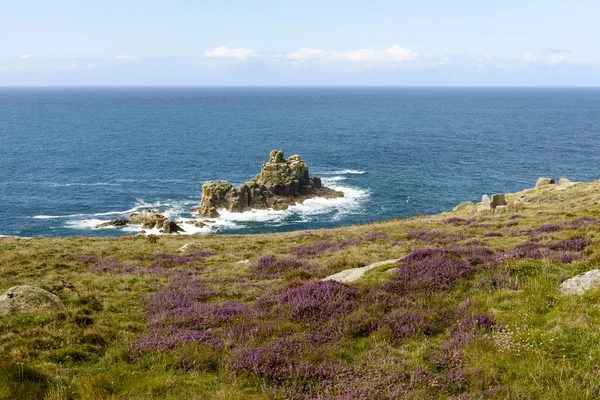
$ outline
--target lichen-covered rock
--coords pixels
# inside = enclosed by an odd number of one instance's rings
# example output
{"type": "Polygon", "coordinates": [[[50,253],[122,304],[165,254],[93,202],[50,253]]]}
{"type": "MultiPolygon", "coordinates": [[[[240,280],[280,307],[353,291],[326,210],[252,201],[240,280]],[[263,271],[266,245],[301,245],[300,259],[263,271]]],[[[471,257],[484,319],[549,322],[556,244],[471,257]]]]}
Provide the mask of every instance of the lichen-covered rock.
{"type": "Polygon", "coordinates": [[[156,228],[162,233],[175,233],[185,231],[175,221],[171,221],[163,215],[164,211],[162,210],[145,210],[140,213],[135,213],[131,214],[128,223],[133,224],[140,225],[143,230],[156,228]]]}
{"type": "Polygon", "coordinates": [[[560,289],[563,294],[573,294],[580,295],[591,289],[596,288],[600,286],[600,269],[595,269],[578,275],[572,278],[566,280],[560,285],[560,289]]]}
{"type": "Polygon", "coordinates": [[[260,174],[235,188],[229,183],[224,183],[220,181],[212,182],[205,182],[202,187],[202,201],[200,207],[190,210],[193,212],[197,211],[201,217],[219,217],[218,209],[224,208],[230,212],[241,212],[253,209],[265,209],[270,208],[278,210],[286,209],[291,205],[298,203],[312,197],[342,197],[343,193],[324,187],[319,177],[310,178],[308,167],[299,155],[292,155],[286,161],[283,151],[272,150],[268,162],[262,165],[260,174]]]}
{"type": "Polygon", "coordinates": [[[0,296],[0,315],[7,315],[30,312],[57,312],[64,308],[64,306],[59,298],[55,295],[43,289],[37,287],[26,285],[11,287],[4,294],[0,296]]]}
{"type": "Polygon", "coordinates": [[[142,225],[142,229],[151,229],[155,227],[162,229],[163,223],[166,219],[163,214],[164,210],[145,210],[140,213],[134,213],[130,215],[129,223],[138,225],[142,225]]]}
{"type": "Polygon", "coordinates": [[[535,187],[537,188],[543,186],[549,185],[551,184],[555,184],[555,182],[553,178],[540,177],[537,181],[535,187]]]}

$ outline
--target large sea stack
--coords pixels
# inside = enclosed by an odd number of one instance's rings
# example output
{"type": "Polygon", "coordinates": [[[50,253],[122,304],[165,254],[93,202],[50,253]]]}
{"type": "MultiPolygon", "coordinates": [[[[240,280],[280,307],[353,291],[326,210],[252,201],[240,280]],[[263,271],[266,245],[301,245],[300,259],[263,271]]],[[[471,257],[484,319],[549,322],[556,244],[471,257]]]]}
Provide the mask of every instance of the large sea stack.
{"type": "Polygon", "coordinates": [[[253,209],[268,209],[285,210],[291,205],[301,203],[308,198],[323,197],[329,198],[342,197],[343,193],[323,186],[319,177],[310,177],[308,167],[299,155],[292,155],[286,161],[283,151],[272,150],[270,154],[269,161],[262,165],[260,174],[235,188],[229,183],[224,183],[220,181],[212,182],[205,182],[202,187],[202,199],[200,207],[191,210],[197,211],[199,216],[206,217],[219,217],[218,209],[224,208],[231,212],[241,212],[253,209]]]}

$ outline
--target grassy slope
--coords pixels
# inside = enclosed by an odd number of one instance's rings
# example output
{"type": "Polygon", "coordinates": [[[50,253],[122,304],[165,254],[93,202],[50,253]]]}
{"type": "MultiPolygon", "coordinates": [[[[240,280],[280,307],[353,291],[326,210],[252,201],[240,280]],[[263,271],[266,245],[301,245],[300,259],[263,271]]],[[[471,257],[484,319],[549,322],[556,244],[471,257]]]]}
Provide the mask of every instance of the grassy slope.
{"type": "MultiPolygon", "coordinates": [[[[570,398],[600,398],[600,311],[597,290],[580,297],[559,295],[558,284],[566,278],[599,267],[600,181],[575,185],[562,191],[550,186],[508,196],[509,204],[519,195],[526,194],[524,206],[501,213],[480,214],[470,207],[455,212],[330,230],[246,236],[163,236],[154,244],[141,237],[105,239],[0,239],[0,293],[14,285],[29,284],[45,287],[60,296],[68,308],[57,315],[20,315],[0,318],[0,398],[90,399],[101,398],[212,398],[219,399],[330,396],[377,398],[570,398]],[[389,282],[400,279],[385,266],[368,272],[364,278],[352,285],[348,310],[310,309],[319,315],[294,314],[293,304],[282,301],[282,295],[333,273],[387,259],[403,257],[418,248],[451,248],[456,246],[487,247],[496,255],[476,264],[460,280],[439,286],[421,281],[390,289],[389,282]],[[159,344],[139,345],[151,330],[144,307],[158,298],[142,301],[142,296],[162,293],[170,288],[178,299],[195,287],[205,291],[185,306],[203,303],[220,305],[230,301],[251,307],[232,318],[211,323],[208,329],[219,341],[181,339],[163,347],[159,344]],[[555,243],[576,236],[588,243],[587,248],[573,252],[581,258],[565,263],[554,257],[495,257],[526,242],[555,243]],[[177,261],[165,255],[180,255],[176,250],[185,243],[195,243],[216,254],[177,261]],[[363,238],[313,255],[290,254],[291,249],[320,242],[338,243],[363,238]],[[298,262],[262,268],[257,259],[267,255],[298,262]],[[460,331],[456,321],[475,321],[480,314],[495,319],[495,323],[476,322],[474,329],[460,331]],[[568,224],[583,217],[598,218],[589,223],[573,226],[568,224]],[[261,361],[238,362],[253,350],[261,361]],[[299,344],[300,350],[288,350],[286,339],[299,344]],[[556,230],[534,229],[549,224],[557,225],[556,230]],[[415,308],[426,321],[415,321],[415,308]],[[312,373],[320,367],[326,372],[318,376],[312,373]],[[250,325],[259,333],[243,331],[250,325]],[[421,232],[439,232],[431,238],[421,232]],[[272,354],[290,358],[283,361],[272,354]],[[252,263],[237,263],[248,258],[252,263]]],[[[446,262],[466,262],[455,253],[446,262]]]]}

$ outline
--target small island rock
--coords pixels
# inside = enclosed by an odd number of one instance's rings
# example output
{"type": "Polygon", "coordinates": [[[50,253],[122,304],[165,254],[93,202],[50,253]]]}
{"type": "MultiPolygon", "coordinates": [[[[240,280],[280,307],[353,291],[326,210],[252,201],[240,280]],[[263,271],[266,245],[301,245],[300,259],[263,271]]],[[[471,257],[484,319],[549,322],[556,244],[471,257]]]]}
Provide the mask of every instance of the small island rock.
{"type": "Polygon", "coordinates": [[[323,186],[320,177],[310,177],[308,167],[299,155],[292,155],[286,161],[283,151],[272,150],[268,162],[262,165],[261,173],[235,189],[231,183],[218,181],[214,182],[205,182],[202,187],[202,199],[200,207],[191,210],[197,211],[199,216],[215,218],[219,216],[218,209],[224,208],[230,212],[242,212],[254,209],[266,209],[285,210],[290,206],[302,202],[308,198],[319,197],[333,198],[342,197],[343,193],[323,186]]]}

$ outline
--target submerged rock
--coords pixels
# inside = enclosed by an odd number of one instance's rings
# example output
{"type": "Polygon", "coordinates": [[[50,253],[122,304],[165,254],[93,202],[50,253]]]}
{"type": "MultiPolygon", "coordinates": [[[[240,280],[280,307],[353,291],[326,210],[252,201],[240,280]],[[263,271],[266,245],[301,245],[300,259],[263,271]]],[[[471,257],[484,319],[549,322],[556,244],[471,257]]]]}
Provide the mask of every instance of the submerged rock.
{"type": "Polygon", "coordinates": [[[292,155],[286,161],[283,151],[272,150],[270,154],[269,161],[262,165],[260,174],[235,189],[230,183],[218,181],[214,182],[205,182],[202,187],[202,199],[200,207],[191,210],[203,217],[219,217],[218,209],[224,208],[230,212],[241,212],[253,209],[268,209],[283,210],[294,204],[300,203],[308,198],[319,197],[342,197],[343,193],[323,186],[320,177],[310,177],[308,167],[299,155],[292,155]]]}
{"type": "Polygon", "coordinates": [[[64,308],[63,304],[57,296],[43,289],[37,287],[26,285],[11,287],[4,294],[0,296],[0,315],[7,315],[30,312],[57,312],[64,308]]]}

